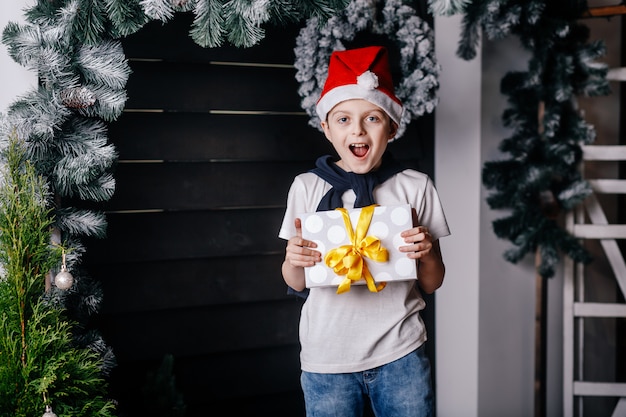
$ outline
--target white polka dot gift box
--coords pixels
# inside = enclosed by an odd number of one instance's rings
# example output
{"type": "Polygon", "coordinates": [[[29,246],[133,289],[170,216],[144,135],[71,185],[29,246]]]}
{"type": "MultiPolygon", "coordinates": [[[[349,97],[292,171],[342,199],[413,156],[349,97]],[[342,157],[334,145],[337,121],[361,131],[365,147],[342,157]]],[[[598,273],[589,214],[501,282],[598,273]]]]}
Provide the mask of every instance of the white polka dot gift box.
{"type": "Polygon", "coordinates": [[[383,290],[386,282],[417,279],[416,262],[397,249],[406,244],[399,234],[412,227],[411,208],[409,204],[394,206],[371,206],[351,210],[341,209],[301,214],[303,238],[313,241],[318,245],[317,249],[322,255],[322,261],[311,267],[304,268],[307,288],[329,286],[337,287],[337,294],[349,291],[351,285],[367,285],[371,292],[383,290]]]}

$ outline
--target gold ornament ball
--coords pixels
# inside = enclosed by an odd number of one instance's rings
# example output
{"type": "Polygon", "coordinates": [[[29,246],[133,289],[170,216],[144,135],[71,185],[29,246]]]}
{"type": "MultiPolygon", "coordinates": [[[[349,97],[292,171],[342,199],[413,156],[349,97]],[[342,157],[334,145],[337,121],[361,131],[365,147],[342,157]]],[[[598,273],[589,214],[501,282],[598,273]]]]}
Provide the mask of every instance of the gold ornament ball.
{"type": "Polygon", "coordinates": [[[62,271],[58,273],[55,277],[55,282],[54,282],[57,287],[62,290],[66,290],[70,288],[72,286],[73,282],[73,276],[66,270],[62,270],[62,271]]]}

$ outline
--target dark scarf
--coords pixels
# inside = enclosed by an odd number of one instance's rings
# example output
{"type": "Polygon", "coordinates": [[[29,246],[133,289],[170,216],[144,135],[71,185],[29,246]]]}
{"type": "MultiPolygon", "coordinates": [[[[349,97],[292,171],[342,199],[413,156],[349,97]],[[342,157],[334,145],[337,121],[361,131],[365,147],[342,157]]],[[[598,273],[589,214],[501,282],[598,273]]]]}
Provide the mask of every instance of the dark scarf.
{"type": "MultiPolygon", "coordinates": [[[[316,211],[320,211],[333,210],[340,207],[343,207],[342,196],[346,191],[350,189],[354,190],[356,197],[354,208],[361,208],[375,203],[373,193],[376,186],[383,183],[388,179],[405,169],[388,151],[383,156],[381,166],[375,171],[369,172],[365,174],[356,174],[351,172],[347,172],[337,166],[330,155],[319,157],[316,162],[316,167],[310,171],[329,183],[332,187],[323,197],[318,205],[316,211]]],[[[303,298],[307,298],[309,291],[308,287],[298,292],[289,287],[287,293],[296,295],[303,298]]]]}
{"type": "Polygon", "coordinates": [[[389,152],[385,152],[382,159],[381,166],[375,171],[369,172],[365,174],[356,174],[352,172],[347,172],[337,166],[330,155],[323,156],[317,159],[315,168],[310,171],[329,183],[332,187],[323,197],[318,206],[316,211],[332,210],[339,207],[343,207],[342,196],[346,191],[351,189],[355,191],[356,197],[354,207],[359,208],[367,206],[375,203],[373,195],[373,191],[378,185],[383,183],[388,179],[406,168],[395,160],[389,152]]]}

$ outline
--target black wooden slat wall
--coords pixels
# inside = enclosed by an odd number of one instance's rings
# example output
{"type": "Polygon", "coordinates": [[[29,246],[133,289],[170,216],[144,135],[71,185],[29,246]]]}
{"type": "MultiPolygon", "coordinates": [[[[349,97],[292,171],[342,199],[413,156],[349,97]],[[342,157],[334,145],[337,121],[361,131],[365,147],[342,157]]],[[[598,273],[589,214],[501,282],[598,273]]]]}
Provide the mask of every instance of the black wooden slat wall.
{"type": "MultiPolygon", "coordinates": [[[[288,188],[294,176],[312,167],[316,157],[333,151],[321,133],[308,125],[308,118],[300,107],[292,53],[299,27],[267,28],[266,38],[256,47],[245,49],[230,47],[203,49],[193,43],[188,34],[192,17],[183,13],[167,24],[152,23],[122,43],[133,70],[127,88],[129,97],[125,113],[109,127],[109,135],[120,155],[114,173],[117,185],[115,196],[105,204],[84,204],[106,212],[109,225],[106,239],[88,239],[84,265],[90,275],[102,283],[105,296],[103,310],[94,323],[114,349],[119,363],[111,378],[112,389],[123,416],[142,416],[148,408],[140,394],[148,372],[155,372],[164,355],[173,354],[175,381],[187,404],[187,416],[217,415],[217,410],[229,410],[228,415],[302,416],[303,410],[300,390],[297,328],[301,301],[288,295],[280,274],[285,242],[277,238],[288,188]]],[[[392,152],[409,165],[432,174],[432,116],[427,116],[411,125],[403,138],[391,145],[392,152]]]]}

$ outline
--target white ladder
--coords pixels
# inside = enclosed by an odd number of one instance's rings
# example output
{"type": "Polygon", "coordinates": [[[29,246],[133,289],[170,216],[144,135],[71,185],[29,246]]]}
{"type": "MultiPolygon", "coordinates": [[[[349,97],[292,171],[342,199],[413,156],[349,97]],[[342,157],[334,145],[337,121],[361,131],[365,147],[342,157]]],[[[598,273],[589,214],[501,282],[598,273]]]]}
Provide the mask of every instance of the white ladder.
{"type": "MultiPolygon", "coordinates": [[[[584,334],[585,318],[626,318],[626,304],[610,303],[586,302],[584,290],[585,270],[584,265],[574,263],[570,258],[565,258],[564,265],[563,364],[563,411],[565,417],[582,416],[582,405],[583,397],[597,396],[620,397],[611,417],[626,417],[626,383],[586,381],[583,371],[584,334]]],[[[576,211],[566,214],[566,228],[572,235],[581,239],[598,239],[603,250],[622,295],[626,295],[626,263],[615,239],[626,239],[626,225],[618,224],[609,224],[606,216],[596,196],[600,194],[626,194],[626,180],[618,179],[596,179],[588,181],[594,191],[576,211]]],[[[583,146],[583,161],[626,161],[626,146],[583,146]]]]}

